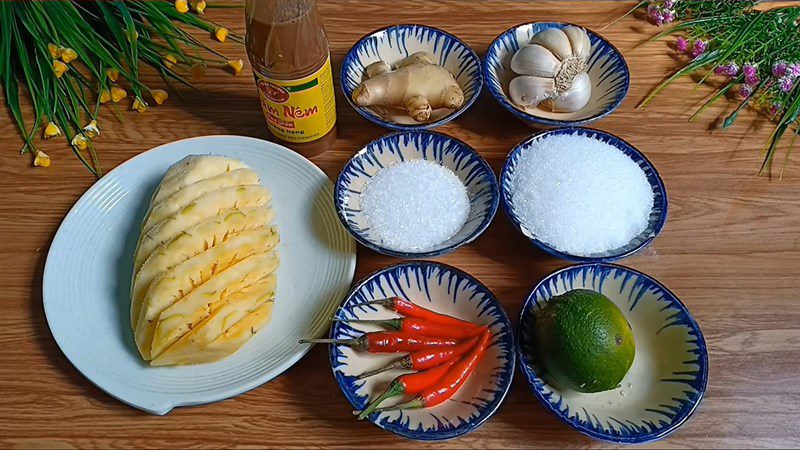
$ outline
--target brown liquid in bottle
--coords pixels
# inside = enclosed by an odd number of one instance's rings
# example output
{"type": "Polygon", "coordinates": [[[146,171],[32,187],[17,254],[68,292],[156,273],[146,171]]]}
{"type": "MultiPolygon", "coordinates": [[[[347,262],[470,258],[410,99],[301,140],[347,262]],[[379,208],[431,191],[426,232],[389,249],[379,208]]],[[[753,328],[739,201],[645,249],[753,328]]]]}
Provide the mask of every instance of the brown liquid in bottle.
{"type": "Polygon", "coordinates": [[[269,128],[277,140],[307,157],[318,155],[328,149],[336,139],[337,133],[334,95],[329,48],[322,21],[314,0],[246,0],[246,47],[259,91],[262,109],[269,128]]]}

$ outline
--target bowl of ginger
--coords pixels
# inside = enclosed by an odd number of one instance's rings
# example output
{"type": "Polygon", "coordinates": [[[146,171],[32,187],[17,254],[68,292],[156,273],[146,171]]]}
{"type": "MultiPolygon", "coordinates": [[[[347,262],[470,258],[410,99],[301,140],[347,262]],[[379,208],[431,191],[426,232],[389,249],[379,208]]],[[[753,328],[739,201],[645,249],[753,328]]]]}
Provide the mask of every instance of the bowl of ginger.
{"type": "Polygon", "coordinates": [[[406,131],[431,129],[452,121],[472,105],[482,89],[481,62],[477,54],[460,39],[440,29],[421,25],[396,25],[371,32],[360,39],[350,50],[343,60],[340,78],[343,92],[348,102],[364,117],[374,123],[391,129],[406,131]]]}

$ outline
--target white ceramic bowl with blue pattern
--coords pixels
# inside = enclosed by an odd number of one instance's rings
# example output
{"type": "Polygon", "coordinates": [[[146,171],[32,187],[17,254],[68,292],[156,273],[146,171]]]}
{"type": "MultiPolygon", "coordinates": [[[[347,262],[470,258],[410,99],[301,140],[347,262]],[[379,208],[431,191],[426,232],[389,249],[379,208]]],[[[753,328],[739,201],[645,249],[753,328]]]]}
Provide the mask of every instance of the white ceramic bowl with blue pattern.
{"type": "Polygon", "coordinates": [[[533,22],[515,26],[498,36],[488,48],[484,61],[484,80],[489,91],[496,100],[519,119],[533,127],[542,128],[587,125],[611,114],[625,100],[630,84],[630,76],[627,64],[621,53],[608,41],[596,33],[584,27],[590,39],[591,49],[587,72],[592,82],[592,92],[588,104],[578,111],[567,113],[557,113],[537,108],[533,114],[515,106],[508,96],[508,87],[510,82],[516,75],[510,68],[511,58],[521,46],[528,44],[532,36],[547,28],[563,28],[570,25],[581,26],[565,22],[533,22]]]}
{"type": "Polygon", "coordinates": [[[442,30],[428,26],[412,24],[401,24],[380,29],[365,35],[353,46],[343,60],[340,79],[345,98],[356,111],[371,122],[395,130],[423,130],[432,129],[451,121],[468,109],[478,97],[483,85],[480,57],[460,39],[442,30]],[[396,63],[414,53],[421,51],[431,52],[438,60],[438,64],[451,72],[462,89],[465,97],[463,106],[456,111],[442,110],[434,110],[429,122],[419,123],[408,117],[397,117],[395,121],[387,120],[372,109],[355,105],[352,99],[352,93],[363,80],[366,67],[372,63],[383,60],[393,67],[396,63]]]}
{"type": "MultiPolygon", "coordinates": [[[[335,317],[339,319],[387,319],[398,315],[380,306],[364,304],[369,301],[396,296],[413,302],[426,308],[489,327],[492,334],[489,347],[474,373],[452,398],[432,408],[373,413],[367,417],[374,424],[393,433],[415,440],[428,441],[450,439],[475,430],[497,411],[509,390],[513,376],[516,357],[513,330],[507,315],[498,301],[485,285],[459,269],[439,263],[424,261],[410,261],[388,267],[369,276],[358,284],[342,304],[335,317]]],[[[394,370],[360,380],[355,377],[366,371],[380,367],[397,358],[397,355],[379,355],[360,352],[341,345],[331,345],[330,360],[336,380],[354,410],[363,410],[372,398],[384,391],[392,380],[404,371],[394,370]]],[[[329,336],[334,339],[356,338],[365,332],[382,330],[373,325],[334,322],[329,336]]],[[[409,399],[397,398],[381,405],[389,406],[409,399]]]]}
{"type": "Polygon", "coordinates": [[[496,178],[490,166],[476,151],[464,142],[446,135],[429,131],[407,131],[387,134],[369,143],[345,164],[335,184],[334,199],[337,212],[344,226],[359,243],[379,253],[402,258],[429,257],[445,254],[473,241],[488,227],[498,208],[500,195],[496,178]],[[361,208],[361,196],[368,182],[384,167],[411,160],[424,160],[434,162],[452,171],[463,183],[467,191],[470,210],[463,227],[447,240],[424,251],[408,252],[394,250],[386,247],[377,233],[371,229],[369,221],[361,208]]]}
{"type": "Polygon", "coordinates": [[[610,133],[590,128],[575,127],[554,129],[531,135],[512,149],[507,158],[500,176],[501,201],[508,216],[516,228],[536,246],[550,255],[558,258],[576,262],[610,262],[631,256],[645,248],[656,238],[663,228],[667,220],[668,202],[665,184],[656,169],[643,153],[622,139],[610,133]],[[643,171],[653,193],[653,205],[647,226],[641,233],[622,247],[585,256],[581,256],[563,252],[538,239],[535,234],[523,224],[516,210],[512,195],[511,180],[520,157],[531,148],[534,143],[549,136],[556,135],[573,135],[587,137],[604,142],[618,149],[633,160],[643,171]]]}
{"type": "Polygon", "coordinates": [[[519,366],[533,392],[543,405],[570,426],[591,437],[612,442],[629,444],[650,442],[663,438],[683,424],[697,408],[706,390],[708,374],[708,357],[705,342],[697,323],[680,300],[658,281],[638,271],[612,264],[599,263],[571,266],[550,274],[535,287],[523,306],[519,324],[519,366]],[[637,352],[630,370],[616,389],[590,394],[560,389],[549,384],[535,356],[535,338],[532,325],[536,315],[551,298],[574,289],[589,289],[602,293],[618,306],[632,327],[637,352]]]}

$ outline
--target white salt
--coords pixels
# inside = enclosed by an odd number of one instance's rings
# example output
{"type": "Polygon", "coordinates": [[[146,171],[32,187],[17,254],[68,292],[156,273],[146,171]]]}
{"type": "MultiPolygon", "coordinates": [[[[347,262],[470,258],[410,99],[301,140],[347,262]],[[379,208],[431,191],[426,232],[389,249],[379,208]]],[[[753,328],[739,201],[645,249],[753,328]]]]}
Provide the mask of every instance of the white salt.
{"type": "Polygon", "coordinates": [[[554,135],[545,137],[535,142],[521,154],[510,179],[512,201],[517,214],[525,228],[540,240],[562,252],[580,256],[586,256],[619,248],[627,244],[646,229],[654,201],[652,190],[643,170],[631,159],[620,150],[606,143],[584,136],[554,135]]]}
{"type": "Polygon", "coordinates": [[[398,163],[381,169],[366,185],[361,197],[361,206],[371,231],[381,240],[381,245],[392,250],[410,252],[426,251],[444,242],[460,230],[466,221],[470,210],[468,195],[465,187],[458,177],[450,170],[436,163],[422,160],[417,160],[398,163]]]}

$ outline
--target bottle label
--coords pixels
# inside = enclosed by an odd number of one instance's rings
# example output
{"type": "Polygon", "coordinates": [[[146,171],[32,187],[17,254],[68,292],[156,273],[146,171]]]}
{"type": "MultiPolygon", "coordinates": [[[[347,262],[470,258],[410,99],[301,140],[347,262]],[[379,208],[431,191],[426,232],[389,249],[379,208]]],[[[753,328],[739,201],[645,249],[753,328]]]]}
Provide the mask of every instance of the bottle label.
{"type": "Polygon", "coordinates": [[[324,136],[334,127],[336,120],[335,101],[330,56],[315,73],[303,78],[292,80],[277,80],[255,72],[262,110],[271,132],[279,139],[293,143],[304,143],[316,140],[324,136]]]}

